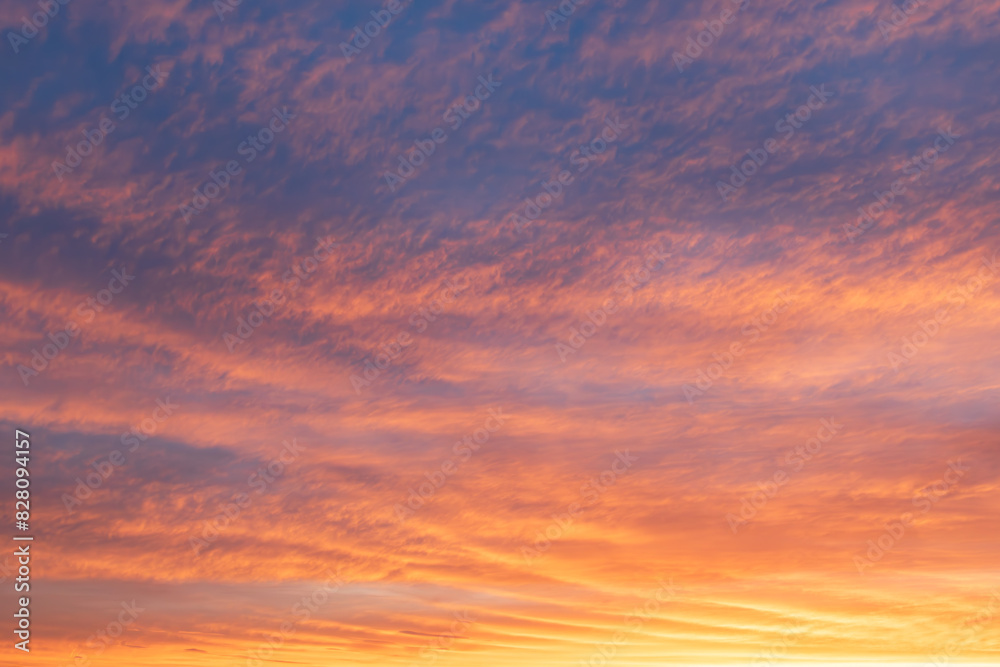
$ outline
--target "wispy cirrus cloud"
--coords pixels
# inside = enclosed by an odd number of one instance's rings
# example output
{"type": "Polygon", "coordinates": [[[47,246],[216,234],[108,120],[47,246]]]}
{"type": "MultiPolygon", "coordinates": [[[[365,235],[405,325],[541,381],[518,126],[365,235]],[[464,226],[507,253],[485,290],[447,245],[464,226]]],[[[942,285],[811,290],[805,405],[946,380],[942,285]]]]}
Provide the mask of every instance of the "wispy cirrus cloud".
{"type": "MultiPolygon", "coordinates": [[[[412,664],[462,609],[477,621],[437,656],[456,665],[559,664],[586,657],[621,629],[621,611],[645,603],[657,575],[669,571],[685,589],[616,647],[616,664],[740,664],[785,643],[790,660],[918,662],[951,641],[958,621],[982,608],[983,590],[995,577],[996,537],[981,528],[996,515],[997,356],[992,352],[1000,303],[994,282],[969,283],[1000,245],[995,220],[998,2],[927,4],[884,38],[878,23],[894,11],[890,3],[750,4],[680,73],[674,57],[732,2],[581,4],[552,30],[547,2],[406,4],[349,62],[342,49],[384,6],[296,0],[276,7],[245,1],[219,19],[214,3],[72,1],[20,50],[0,57],[5,94],[0,102],[0,388],[7,427],[31,429],[48,453],[34,464],[39,535],[48,556],[38,564],[38,664],[66,664],[124,600],[138,600],[146,610],[100,658],[110,664],[228,665],[284,631],[279,659],[306,664],[412,664]],[[977,465],[862,578],[851,559],[959,455],[977,465]],[[724,518],[831,414],[849,426],[734,536],[724,518]],[[391,512],[495,406],[504,406],[504,428],[403,523],[391,512]],[[612,493],[601,493],[543,555],[527,564],[521,552],[625,448],[642,462],[612,493]],[[138,277],[25,386],[17,370],[124,266],[138,277]],[[309,450],[195,558],[189,542],[294,438],[309,450]],[[165,395],[182,405],[71,514],[64,504],[165,395]],[[152,65],[170,74],[69,173],[52,171],[152,65]],[[961,135],[853,244],[844,232],[949,126],[961,135]],[[565,363],[554,349],[606,302],[655,240],[670,258],[635,286],[565,363]],[[236,329],[255,303],[263,305],[322,238],[337,238],[335,253],[245,339],[236,329]],[[349,582],[289,632],[280,629],[292,606],[317,590],[328,567],[349,582]],[[821,81],[837,93],[772,153],[775,122],[796,114],[821,81]],[[769,154],[733,197],[720,198],[717,184],[749,150],[769,154]],[[888,356],[945,307],[952,315],[906,364],[888,356]],[[737,341],[750,342],[691,403],[683,389],[737,341]],[[430,138],[436,148],[392,193],[384,174],[430,138]],[[286,106],[296,117],[261,150],[238,152],[286,106]],[[179,209],[211,182],[220,192],[186,224],[179,209]],[[464,106],[490,71],[503,85],[464,106]],[[585,154],[616,117],[629,127],[585,154]],[[781,644],[793,619],[809,629],[781,644]],[[792,306],[769,321],[780,292],[792,306]]],[[[987,663],[998,629],[984,624],[961,658],[987,663]]],[[[2,34],[18,30],[27,6],[0,6],[2,34]]]]}

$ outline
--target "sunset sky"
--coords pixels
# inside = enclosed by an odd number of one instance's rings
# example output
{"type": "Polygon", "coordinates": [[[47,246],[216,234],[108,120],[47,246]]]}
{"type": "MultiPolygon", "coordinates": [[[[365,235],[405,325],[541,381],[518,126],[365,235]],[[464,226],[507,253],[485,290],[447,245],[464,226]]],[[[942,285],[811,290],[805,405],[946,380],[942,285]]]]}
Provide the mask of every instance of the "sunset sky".
{"type": "MultiPolygon", "coordinates": [[[[31,436],[31,654],[14,649],[14,546],[0,550],[2,667],[158,667],[491,667],[1000,664],[1000,111],[1000,0],[667,1],[411,0],[242,0],[0,0],[0,422],[9,444],[17,428],[31,436]]],[[[0,472],[8,541],[13,529],[14,449],[8,444],[0,472]]]]}

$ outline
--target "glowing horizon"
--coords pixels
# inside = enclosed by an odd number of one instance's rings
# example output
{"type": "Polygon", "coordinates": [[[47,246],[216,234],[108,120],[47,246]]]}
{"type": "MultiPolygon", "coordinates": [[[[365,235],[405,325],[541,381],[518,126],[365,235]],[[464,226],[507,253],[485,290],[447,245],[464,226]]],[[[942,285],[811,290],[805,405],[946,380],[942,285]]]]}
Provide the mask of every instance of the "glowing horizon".
{"type": "MultiPolygon", "coordinates": [[[[0,8],[5,93],[0,104],[0,324],[4,431],[31,433],[31,653],[2,649],[0,666],[217,667],[284,665],[509,667],[658,666],[1000,664],[998,493],[1000,266],[996,50],[1000,2],[907,3],[838,0],[832,3],[468,2],[257,3],[70,1],[27,36],[35,1],[0,8]]],[[[16,558],[4,550],[0,570],[11,636],[16,558]]],[[[5,495],[15,472],[10,459],[0,467],[5,495]]]]}

